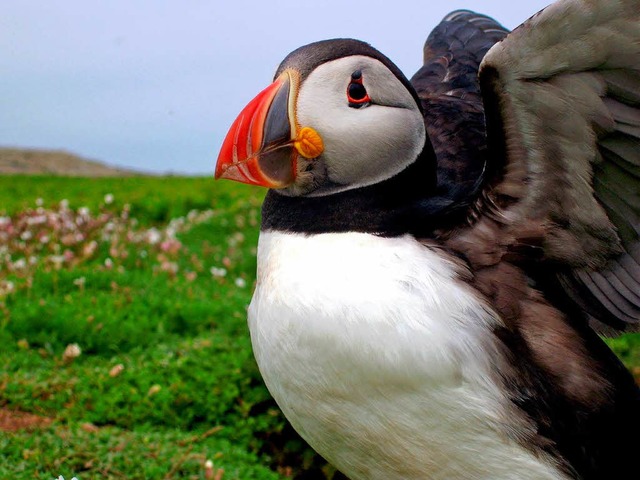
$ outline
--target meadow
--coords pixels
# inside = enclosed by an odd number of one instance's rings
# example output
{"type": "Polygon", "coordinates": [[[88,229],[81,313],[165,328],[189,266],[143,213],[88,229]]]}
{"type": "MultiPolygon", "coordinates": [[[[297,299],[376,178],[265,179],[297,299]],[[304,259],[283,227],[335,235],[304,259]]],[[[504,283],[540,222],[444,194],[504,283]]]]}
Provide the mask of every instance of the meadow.
{"type": "MultiPolygon", "coordinates": [[[[264,387],[252,356],[245,315],[255,280],[255,256],[263,191],[213,179],[172,177],[79,178],[14,176],[0,178],[0,406],[0,479],[51,479],[59,477],[87,479],[230,479],[332,478],[335,473],[294,434],[264,387]]],[[[636,375],[640,368],[640,336],[628,335],[608,341],[636,375]]]]}

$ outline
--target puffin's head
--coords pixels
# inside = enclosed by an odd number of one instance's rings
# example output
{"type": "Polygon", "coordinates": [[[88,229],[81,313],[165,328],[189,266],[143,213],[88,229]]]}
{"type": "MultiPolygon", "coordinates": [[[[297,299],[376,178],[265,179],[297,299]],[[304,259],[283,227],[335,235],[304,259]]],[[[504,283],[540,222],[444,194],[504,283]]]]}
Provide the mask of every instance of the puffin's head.
{"type": "Polygon", "coordinates": [[[287,56],[277,70],[274,82],[254,98],[244,109],[232,125],[223,143],[217,162],[215,176],[276,189],[283,194],[293,196],[303,195],[318,196],[372,185],[394,176],[416,160],[425,145],[426,133],[417,95],[408,80],[390,60],[366,43],[349,39],[335,39],[310,44],[296,50],[287,56]]]}

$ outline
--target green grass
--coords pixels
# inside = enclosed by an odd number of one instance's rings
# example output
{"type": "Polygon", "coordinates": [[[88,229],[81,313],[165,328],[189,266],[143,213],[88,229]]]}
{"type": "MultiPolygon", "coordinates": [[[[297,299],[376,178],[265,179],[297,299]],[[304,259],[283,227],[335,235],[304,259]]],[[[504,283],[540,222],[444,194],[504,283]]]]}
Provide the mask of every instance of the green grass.
{"type": "Polygon", "coordinates": [[[195,178],[183,177],[125,177],[103,178],[74,178],[43,176],[16,176],[4,177],[0,176],[0,211],[10,215],[35,206],[36,199],[41,198],[45,207],[59,203],[62,199],[68,199],[74,207],[86,206],[93,210],[104,203],[104,195],[111,194],[114,198],[111,208],[119,210],[127,203],[132,206],[132,215],[144,222],[163,222],[185,214],[191,209],[221,208],[226,214],[238,209],[243,210],[245,203],[258,204],[264,193],[261,189],[241,188],[227,182],[214,182],[212,178],[202,177],[195,178]]]}
{"type": "Polygon", "coordinates": [[[279,478],[268,466],[291,457],[296,463],[310,455],[294,435],[280,436],[286,423],[262,383],[252,355],[246,323],[246,311],[255,278],[255,250],[262,192],[201,178],[155,178],[73,179],[53,177],[0,177],[0,213],[17,218],[25,212],[37,216],[37,199],[45,212],[58,210],[61,199],[67,199],[71,212],[86,206],[94,218],[109,212],[122,232],[106,240],[91,232],[99,245],[91,256],[78,260],[89,240],[57,249],[64,239],[53,234],[45,249],[35,241],[6,243],[16,248],[0,267],[0,279],[12,283],[13,291],[0,296],[0,365],[0,406],[53,418],[55,424],[40,432],[0,433],[3,455],[0,461],[0,478],[71,478],[204,478],[204,461],[209,459],[225,471],[224,479],[279,478]],[[161,246],[127,240],[127,235],[166,229],[169,220],[212,208],[213,216],[181,230],[178,251],[164,251],[161,246]],[[46,259],[67,249],[74,252],[76,260],[56,267],[46,259]],[[76,359],[62,359],[66,346],[76,343],[83,351],[76,359]],[[36,256],[35,267],[13,268],[18,261],[36,256]],[[211,275],[211,267],[226,269],[224,277],[211,275]],[[118,225],[118,216],[125,208],[130,218],[118,225]],[[98,429],[87,431],[80,426],[88,423],[98,429]],[[113,202],[105,203],[107,193],[113,196],[113,202]],[[269,446],[280,441],[277,451],[269,446]]]}
{"type": "Polygon", "coordinates": [[[65,427],[56,426],[37,433],[27,432],[0,436],[0,449],[4,452],[0,462],[0,470],[5,478],[35,478],[54,479],[52,472],[63,474],[67,480],[74,474],[80,479],[98,478],[103,479],[112,478],[145,480],[168,478],[186,478],[205,479],[205,460],[212,460],[215,469],[224,469],[224,479],[244,480],[248,479],[273,480],[281,477],[266,467],[256,464],[256,457],[234,443],[221,437],[219,433],[197,435],[182,431],[165,429],[161,431],[130,431],[112,427],[105,427],[96,431],[80,426],[65,427]]]}
{"type": "MultiPolygon", "coordinates": [[[[0,243],[0,407],[34,413],[54,420],[50,427],[33,432],[0,433],[0,478],[22,479],[58,477],[150,479],[205,478],[205,460],[224,470],[223,479],[274,479],[283,477],[267,467],[280,466],[280,472],[307,470],[331,478],[333,472],[293,434],[264,387],[252,355],[246,323],[246,312],[255,279],[255,252],[263,191],[207,178],[145,178],[75,179],[55,177],[0,177],[0,215],[24,220],[31,237],[14,232],[0,243]],[[81,223],[82,238],[71,238],[63,227],[33,226],[45,212],[59,212],[62,199],[68,200],[72,221],[79,222],[76,212],[86,206],[93,224],[81,223]],[[78,344],[83,353],[74,359],[63,357],[69,344],[78,344]],[[199,218],[192,210],[214,212],[199,218]]],[[[640,368],[640,336],[628,335],[609,342],[630,367],[640,368]]]]}

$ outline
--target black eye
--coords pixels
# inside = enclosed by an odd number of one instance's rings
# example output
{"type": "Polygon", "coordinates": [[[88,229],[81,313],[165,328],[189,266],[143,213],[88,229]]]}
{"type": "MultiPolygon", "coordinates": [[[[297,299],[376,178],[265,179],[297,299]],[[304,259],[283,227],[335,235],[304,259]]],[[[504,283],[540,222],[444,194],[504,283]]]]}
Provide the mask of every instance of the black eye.
{"type": "Polygon", "coordinates": [[[362,84],[352,82],[349,84],[348,91],[348,97],[350,101],[360,101],[367,97],[367,92],[365,88],[362,84]]]}
{"type": "Polygon", "coordinates": [[[347,97],[350,107],[355,108],[359,108],[368,105],[371,100],[363,83],[361,70],[357,70],[351,74],[351,81],[347,88],[347,97]]]}

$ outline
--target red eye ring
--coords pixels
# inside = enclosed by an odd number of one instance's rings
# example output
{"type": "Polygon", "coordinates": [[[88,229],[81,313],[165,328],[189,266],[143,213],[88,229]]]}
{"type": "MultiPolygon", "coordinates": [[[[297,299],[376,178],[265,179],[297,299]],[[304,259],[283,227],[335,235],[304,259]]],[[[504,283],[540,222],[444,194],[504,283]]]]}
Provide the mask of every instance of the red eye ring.
{"type": "Polygon", "coordinates": [[[347,97],[350,107],[359,108],[370,103],[371,99],[367,92],[362,80],[362,73],[359,69],[351,74],[351,81],[347,88],[347,97]]]}

